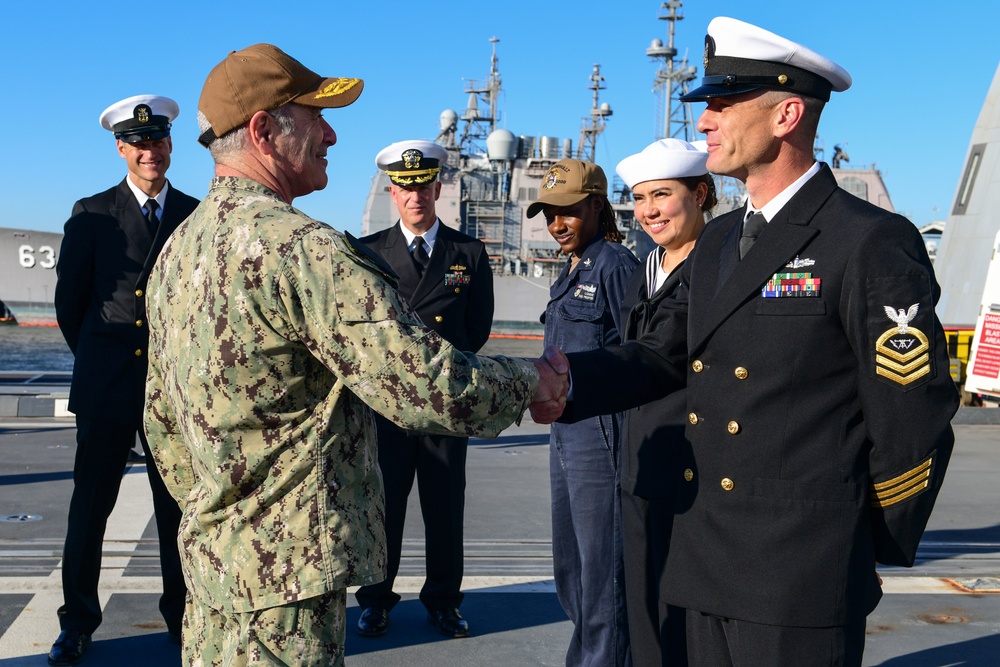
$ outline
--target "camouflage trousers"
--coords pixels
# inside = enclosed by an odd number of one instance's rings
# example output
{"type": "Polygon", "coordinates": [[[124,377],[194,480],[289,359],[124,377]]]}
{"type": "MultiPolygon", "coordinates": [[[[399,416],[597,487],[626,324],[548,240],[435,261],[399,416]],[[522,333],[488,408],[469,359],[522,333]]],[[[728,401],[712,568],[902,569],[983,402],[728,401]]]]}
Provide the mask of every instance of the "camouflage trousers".
{"type": "Polygon", "coordinates": [[[188,593],[183,626],[183,664],[192,667],[307,666],[340,666],[344,664],[344,651],[346,612],[346,589],[339,589],[326,594],[286,605],[244,613],[224,613],[203,605],[188,593]]]}

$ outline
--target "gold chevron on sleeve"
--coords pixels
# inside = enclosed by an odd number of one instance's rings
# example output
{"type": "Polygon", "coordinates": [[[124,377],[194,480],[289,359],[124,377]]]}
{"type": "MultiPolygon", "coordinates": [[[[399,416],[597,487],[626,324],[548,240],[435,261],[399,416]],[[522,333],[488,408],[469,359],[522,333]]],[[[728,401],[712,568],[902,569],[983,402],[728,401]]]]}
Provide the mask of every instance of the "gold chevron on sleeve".
{"type": "Polygon", "coordinates": [[[871,495],[871,503],[873,507],[886,508],[916,495],[929,487],[933,458],[932,456],[914,468],[892,479],[873,484],[871,495]]]}
{"type": "Polygon", "coordinates": [[[898,328],[892,328],[882,334],[876,343],[876,374],[891,380],[903,387],[931,372],[931,365],[929,353],[929,341],[923,333],[914,327],[906,327],[904,333],[898,328]]]}

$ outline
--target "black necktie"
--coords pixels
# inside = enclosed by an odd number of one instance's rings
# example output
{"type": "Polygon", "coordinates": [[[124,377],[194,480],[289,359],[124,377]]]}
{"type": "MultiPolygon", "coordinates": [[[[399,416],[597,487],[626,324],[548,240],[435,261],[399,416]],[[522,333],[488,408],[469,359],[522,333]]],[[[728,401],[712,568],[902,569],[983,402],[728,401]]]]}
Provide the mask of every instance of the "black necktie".
{"type": "Polygon", "coordinates": [[[159,220],[156,214],[156,212],[158,205],[155,199],[151,198],[147,200],[146,205],[147,211],[146,218],[150,225],[151,229],[155,230],[158,224],[159,220]]]}
{"type": "Polygon", "coordinates": [[[418,270],[421,274],[428,264],[430,259],[426,249],[426,244],[422,236],[416,236],[416,244],[412,253],[413,258],[417,265],[418,270]]]}
{"type": "Polygon", "coordinates": [[[751,216],[745,221],[742,235],[739,242],[740,256],[741,260],[754,243],[761,232],[767,224],[766,219],[759,211],[751,216]]]}

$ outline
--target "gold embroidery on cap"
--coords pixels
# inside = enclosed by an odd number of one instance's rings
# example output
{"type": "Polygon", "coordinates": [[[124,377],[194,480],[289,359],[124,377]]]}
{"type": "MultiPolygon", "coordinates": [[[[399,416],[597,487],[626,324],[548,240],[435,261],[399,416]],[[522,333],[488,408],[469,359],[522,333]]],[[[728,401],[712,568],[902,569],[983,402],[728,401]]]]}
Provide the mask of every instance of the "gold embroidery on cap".
{"type": "Polygon", "coordinates": [[[918,494],[929,487],[933,457],[924,461],[914,468],[892,479],[877,484],[873,484],[871,492],[871,506],[885,508],[900,502],[918,494]]]}
{"type": "Polygon", "coordinates": [[[438,166],[437,168],[427,169],[419,171],[391,171],[387,170],[386,173],[396,185],[402,185],[422,184],[433,180],[442,169],[438,166]]]}
{"type": "Polygon", "coordinates": [[[151,110],[149,106],[143,105],[138,105],[135,109],[135,116],[136,120],[140,123],[146,123],[150,120],[150,116],[151,110]]]}
{"type": "Polygon", "coordinates": [[[337,96],[342,94],[349,90],[362,81],[357,78],[339,78],[329,84],[316,94],[314,99],[318,99],[337,96]]]}
{"type": "Polygon", "coordinates": [[[930,370],[929,342],[927,338],[920,330],[909,326],[909,322],[915,317],[919,309],[919,304],[914,304],[906,311],[884,306],[887,317],[898,325],[883,333],[876,342],[876,373],[904,386],[928,374],[930,370]]]}

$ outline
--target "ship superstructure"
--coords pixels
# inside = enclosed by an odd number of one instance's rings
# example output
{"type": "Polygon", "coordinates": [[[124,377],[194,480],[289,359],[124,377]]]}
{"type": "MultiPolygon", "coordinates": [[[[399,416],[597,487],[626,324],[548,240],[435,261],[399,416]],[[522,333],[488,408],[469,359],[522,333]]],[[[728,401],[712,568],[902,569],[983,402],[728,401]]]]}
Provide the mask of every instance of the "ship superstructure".
{"type": "MultiPolygon", "coordinates": [[[[589,79],[593,105],[582,121],[579,140],[574,148],[572,139],[518,135],[500,126],[499,103],[502,87],[497,52],[498,39],[493,37],[489,75],[485,79],[466,81],[467,108],[461,113],[447,108],[440,116],[440,128],[435,141],[449,150],[448,166],[441,171],[442,190],[436,209],[442,223],[480,239],[486,244],[494,271],[497,304],[495,322],[501,329],[515,322],[534,326],[548,299],[548,286],[562,268],[563,260],[540,215],[528,220],[525,209],[538,197],[541,182],[551,165],[565,156],[594,162],[595,147],[613,112],[608,104],[599,100],[604,80],[598,63],[594,65],[589,79]]],[[[666,41],[654,38],[644,53],[658,65],[653,80],[656,116],[652,140],[668,137],[696,141],[696,119],[690,104],[679,101],[699,75],[697,67],[688,64],[687,55],[680,57],[675,43],[677,23],[683,19],[681,0],[661,2],[657,18],[666,23],[666,41]]],[[[635,220],[630,191],[612,170],[606,170],[610,189],[609,196],[627,245],[642,259],[654,245],[635,220]]],[[[893,211],[880,173],[875,169],[844,169],[839,165],[848,158],[838,146],[833,173],[844,188],[860,197],[893,211]]],[[[395,224],[398,216],[389,195],[389,179],[380,171],[373,179],[362,219],[362,233],[373,233],[395,224]]],[[[734,178],[716,176],[716,186],[719,202],[713,212],[723,213],[743,205],[746,188],[734,178]]],[[[823,159],[821,148],[817,149],[817,159],[823,159]]]]}
{"type": "MultiPolygon", "coordinates": [[[[549,235],[543,217],[527,218],[527,206],[537,198],[543,177],[554,163],[563,157],[593,161],[597,141],[612,113],[610,105],[600,102],[599,93],[604,88],[599,64],[594,64],[589,87],[593,92],[593,105],[583,123],[575,151],[571,138],[516,136],[509,129],[499,128],[498,100],[501,93],[501,78],[498,67],[497,38],[492,38],[491,70],[485,81],[467,81],[468,106],[461,115],[447,108],[440,116],[440,131],[435,141],[449,150],[448,164],[441,172],[442,191],[436,207],[441,223],[481,239],[486,245],[496,275],[526,275],[541,279],[562,267],[557,257],[558,245],[549,235]]],[[[378,173],[373,180],[362,222],[362,233],[369,234],[391,226],[398,218],[389,195],[389,179],[384,173],[378,173]]]]}
{"type": "MultiPolygon", "coordinates": [[[[562,268],[558,244],[551,238],[542,215],[529,219],[525,213],[529,204],[537,199],[542,181],[553,164],[563,158],[574,158],[593,162],[596,144],[612,112],[610,105],[600,101],[600,91],[604,89],[599,63],[594,65],[589,79],[593,105],[581,125],[580,138],[574,150],[573,139],[519,135],[499,126],[498,100],[502,91],[497,52],[498,38],[491,38],[492,51],[490,72],[486,80],[466,82],[467,107],[461,115],[449,108],[440,115],[440,130],[435,141],[449,150],[448,163],[439,176],[443,187],[435,209],[442,223],[484,241],[494,270],[497,323],[516,328],[519,324],[536,325],[548,299],[548,287],[562,268]]],[[[375,174],[363,215],[362,232],[367,235],[394,225],[398,217],[389,194],[389,178],[382,172],[375,174]]],[[[631,210],[619,193],[610,193],[626,242],[634,245],[635,239],[645,236],[632,221],[631,210]]]]}

